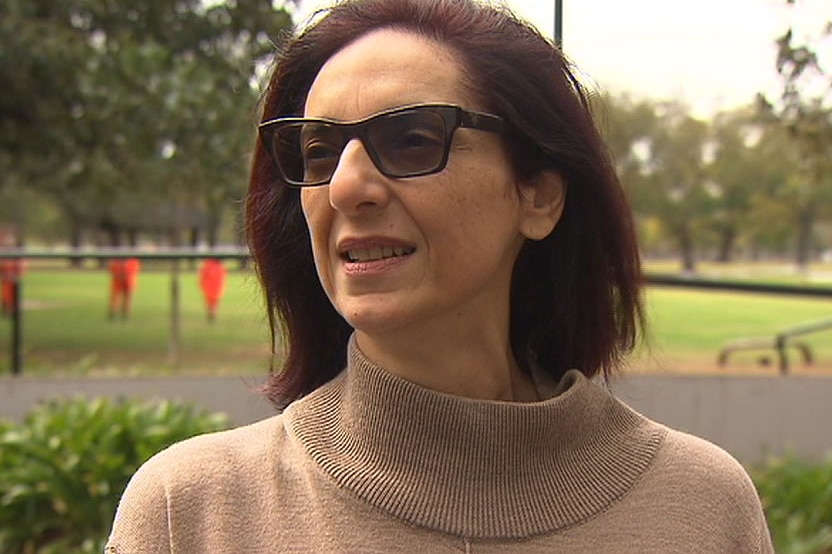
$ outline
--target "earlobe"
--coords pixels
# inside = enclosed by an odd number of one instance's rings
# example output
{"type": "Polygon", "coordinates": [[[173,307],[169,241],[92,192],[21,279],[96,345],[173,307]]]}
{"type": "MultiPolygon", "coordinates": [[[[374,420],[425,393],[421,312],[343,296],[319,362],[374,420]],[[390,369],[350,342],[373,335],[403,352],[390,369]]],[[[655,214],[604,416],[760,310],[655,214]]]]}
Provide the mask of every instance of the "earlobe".
{"type": "Polygon", "coordinates": [[[520,185],[520,197],[523,221],[521,222],[520,231],[527,238],[533,240],[541,240],[547,237],[555,228],[563,212],[566,194],[566,185],[560,173],[552,170],[547,170],[541,172],[528,182],[520,185]]]}

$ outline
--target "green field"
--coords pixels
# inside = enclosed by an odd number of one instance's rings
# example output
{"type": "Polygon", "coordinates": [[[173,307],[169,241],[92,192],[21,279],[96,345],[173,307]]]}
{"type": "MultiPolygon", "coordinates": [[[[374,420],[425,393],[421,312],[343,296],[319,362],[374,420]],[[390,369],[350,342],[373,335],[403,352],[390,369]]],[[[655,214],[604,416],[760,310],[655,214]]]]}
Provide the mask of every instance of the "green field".
{"type": "MultiPolygon", "coordinates": [[[[164,267],[142,269],[134,297],[131,317],[125,321],[108,319],[109,276],[105,271],[87,270],[30,269],[25,277],[23,287],[23,334],[24,370],[28,374],[58,373],[67,375],[85,373],[141,374],[178,371],[234,374],[262,372],[268,366],[269,350],[268,329],[256,280],[250,272],[229,271],[226,293],[220,304],[218,318],[212,322],[207,321],[196,271],[183,269],[179,278],[181,297],[181,346],[178,367],[171,364],[171,275],[164,267]]],[[[0,373],[7,373],[10,367],[11,321],[0,318],[0,373]]]]}
{"type": "MultiPolygon", "coordinates": [[[[739,338],[754,337],[769,337],[780,331],[810,322],[832,319],[832,300],[770,295],[653,287],[648,290],[647,301],[651,332],[649,353],[643,353],[633,361],[634,368],[675,372],[716,371],[718,352],[728,342],[739,338]]],[[[825,372],[832,376],[832,329],[802,337],[817,360],[813,367],[804,367],[799,358],[792,350],[790,357],[796,372],[825,372]]],[[[745,351],[731,356],[727,367],[718,371],[737,372],[758,371],[768,373],[776,372],[776,358],[771,351],[745,351]],[[760,366],[759,360],[766,356],[774,364],[770,367],[760,366]]]]}
{"type": "MultiPolygon", "coordinates": [[[[255,374],[264,372],[269,362],[269,339],[260,294],[252,273],[232,270],[216,322],[207,322],[195,271],[184,269],[180,275],[181,305],[181,350],[178,365],[170,363],[170,319],[171,275],[165,266],[148,266],[141,272],[131,317],[126,321],[107,320],[108,276],[105,271],[31,267],[24,280],[24,371],[30,375],[67,375],[92,374],[125,375],[171,373],[255,374]]],[[[771,352],[753,352],[735,356],[726,369],[716,367],[716,355],[724,343],[735,338],[772,335],[779,330],[807,322],[832,318],[832,300],[739,293],[710,292],[656,287],[649,289],[647,298],[651,325],[651,344],[630,361],[633,371],[702,372],[714,371],[776,373],[775,366],[763,367],[757,362],[771,352]]],[[[795,362],[795,371],[832,375],[832,331],[820,332],[806,339],[818,362],[808,369],[795,362]]],[[[6,318],[0,319],[0,375],[10,372],[11,322],[6,318]]]]}

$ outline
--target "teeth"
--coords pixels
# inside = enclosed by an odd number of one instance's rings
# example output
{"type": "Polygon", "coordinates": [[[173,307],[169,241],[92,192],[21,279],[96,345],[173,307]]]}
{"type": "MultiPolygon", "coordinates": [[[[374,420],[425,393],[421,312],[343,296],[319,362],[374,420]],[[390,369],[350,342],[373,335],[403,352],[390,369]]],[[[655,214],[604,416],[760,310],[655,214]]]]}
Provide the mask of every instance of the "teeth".
{"type": "Polygon", "coordinates": [[[414,249],[409,247],[375,247],[364,249],[349,250],[346,254],[347,260],[351,262],[363,262],[374,261],[406,255],[412,253],[414,249]]]}

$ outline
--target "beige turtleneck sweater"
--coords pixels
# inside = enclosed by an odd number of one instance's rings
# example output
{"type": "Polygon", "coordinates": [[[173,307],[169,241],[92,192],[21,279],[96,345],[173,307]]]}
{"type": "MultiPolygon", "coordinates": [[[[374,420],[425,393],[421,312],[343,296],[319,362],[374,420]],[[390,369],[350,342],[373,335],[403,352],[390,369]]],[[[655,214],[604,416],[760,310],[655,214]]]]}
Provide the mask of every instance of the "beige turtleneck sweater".
{"type": "Polygon", "coordinates": [[[348,367],[339,377],[292,405],[281,415],[238,429],[189,439],[156,455],[135,474],[123,496],[107,548],[108,553],[219,553],[334,552],[594,553],[768,553],[773,551],[757,493],[743,468],[721,449],[700,439],[664,427],[636,413],[575,370],[566,375],[552,398],[532,404],[465,399],[422,388],[376,367],[351,343],[348,367]]]}

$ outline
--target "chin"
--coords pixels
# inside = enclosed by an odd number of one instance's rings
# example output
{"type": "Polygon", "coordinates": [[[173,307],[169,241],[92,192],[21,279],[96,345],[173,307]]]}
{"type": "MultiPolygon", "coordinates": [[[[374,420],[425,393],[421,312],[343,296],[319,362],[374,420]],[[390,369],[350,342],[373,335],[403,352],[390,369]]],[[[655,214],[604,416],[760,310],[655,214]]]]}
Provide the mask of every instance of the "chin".
{"type": "Polygon", "coordinates": [[[410,319],[404,311],[393,308],[389,302],[381,306],[362,306],[353,304],[338,311],[351,327],[357,331],[370,336],[382,335],[406,326],[410,319]]]}
{"type": "Polygon", "coordinates": [[[378,314],[353,314],[345,318],[349,325],[355,330],[369,336],[380,336],[395,330],[404,326],[404,322],[399,318],[391,317],[378,314]]]}

